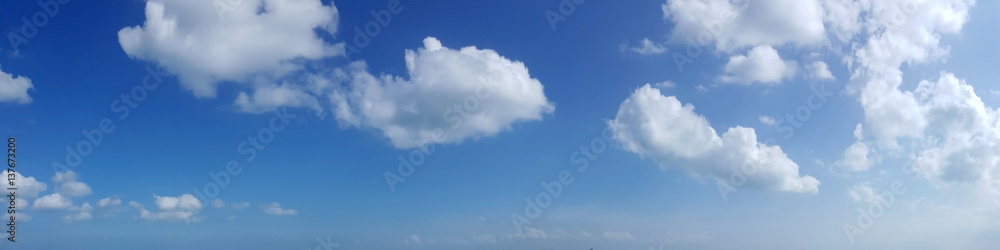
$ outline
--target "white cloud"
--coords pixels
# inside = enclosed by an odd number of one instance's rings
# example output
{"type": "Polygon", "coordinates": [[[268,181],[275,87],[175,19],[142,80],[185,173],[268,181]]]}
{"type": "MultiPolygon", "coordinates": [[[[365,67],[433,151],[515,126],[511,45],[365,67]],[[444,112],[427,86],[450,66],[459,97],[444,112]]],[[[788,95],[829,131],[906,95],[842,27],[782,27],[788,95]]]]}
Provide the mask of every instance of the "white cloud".
{"type": "Polygon", "coordinates": [[[56,192],[57,193],[64,195],[68,197],[83,197],[91,194],[92,192],[91,188],[87,184],[78,181],[80,177],[75,172],[71,171],[56,173],[52,179],[52,181],[57,185],[56,192]]]}
{"type": "Polygon", "coordinates": [[[773,126],[776,122],[776,121],[773,117],[760,115],[758,118],[761,123],[766,125],[773,126]]]}
{"type": "Polygon", "coordinates": [[[661,82],[653,84],[654,87],[661,89],[665,89],[677,87],[675,86],[677,85],[670,81],[665,81],[661,82]]]}
{"type": "Polygon", "coordinates": [[[996,90],[990,90],[990,92],[994,98],[995,97],[1000,98],[1000,91],[996,90]]]}
{"type": "Polygon", "coordinates": [[[816,61],[805,65],[805,70],[809,73],[809,77],[813,79],[824,80],[834,80],[836,79],[833,75],[829,69],[827,64],[822,61],[816,61]]]}
{"type": "Polygon", "coordinates": [[[235,209],[245,209],[250,207],[250,206],[249,202],[244,202],[240,203],[233,203],[232,206],[235,209]]]}
{"type": "Polygon", "coordinates": [[[620,241],[625,241],[634,240],[633,236],[628,232],[620,231],[622,232],[610,231],[604,231],[602,236],[606,239],[620,241]]]}
{"type": "Polygon", "coordinates": [[[89,203],[85,203],[78,207],[75,207],[70,209],[76,213],[63,217],[63,223],[70,223],[75,221],[88,220],[92,218],[92,214],[90,212],[94,209],[89,203]]]}
{"type": "Polygon", "coordinates": [[[870,182],[866,182],[850,187],[848,190],[848,195],[852,200],[856,202],[867,203],[871,204],[878,203],[880,198],[875,190],[871,186],[870,182]]]}
{"type": "MultiPolygon", "coordinates": [[[[17,193],[19,197],[28,198],[33,198],[38,197],[39,193],[47,189],[47,185],[44,183],[38,181],[33,177],[24,176],[19,173],[21,172],[13,172],[14,181],[14,185],[12,187],[8,181],[3,181],[4,190],[7,190],[7,188],[17,188],[17,193]]],[[[8,173],[5,175],[9,175],[12,173],[8,173]]]]}
{"type": "Polygon", "coordinates": [[[107,197],[102,199],[101,199],[97,202],[98,207],[115,207],[121,205],[122,202],[120,198],[116,197],[107,197]]]}
{"type": "Polygon", "coordinates": [[[757,137],[753,128],[737,127],[731,128],[720,137],[705,118],[695,113],[692,104],[683,105],[673,96],[663,96],[658,90],[646,85],[637,90],[621,104],[615,119],[608,122],[608,126],[613,130],[615,139],[623,144],[625,149],[644,157],[649,157],[664,169],[675,160],[686,161],[682,166],[694,176],[708,175],[721,182],[728,181],[734,168],[739,168],[746,165],[755,171],[748,175],[744,187],[748,187],[800,193],[818,193],[819,181],[811,176],[799,176],[799,166],[787,157],[779,146],[770,146],[757,142],[757,137]]]}
{"type": "Polygon", "coordinates": [[[874,152],[863,140],[863,128],[862,124],[858,124],[854,132],[854,135],[857,141],[846,149],[841,160],[838,161],[833,165],[845,172],[856,172],[867,171],[876,161],[874,152]]]}
{"type": "Polygon", "coordinates": [[[749,1],[711,0],[670,0],[662,5],[665,19],[675,24],[671,36],[671,43],[692,43],[705,44],[713,41],[718,49],[725,51],[732,51],[736,49],[760,45],[769,45],[778,46],[786,44],[805,45],[818,45],[824,43],[826,39],[824,22],[825,14],[824,9],[818,0],[771,0],[749,1]]]}
{"type": "Polygon", "coordinates": [[[644,38],[641,42],[639,47],[632,47],[628,49],[635,53],[642,55],[651,55],[662,54],[668,50],[661,45],[652,41],[648,38],[644,38]]]}
{"type": "Polygon", "coordinates": [[[330,97],[334,104],[336,118],[343,125],[377,129],[398,148],[413,148],[424,142],[459,143],[468,138],[477,138],[491,136],[510,128],[515,122],[541,120],[543,115],[554,111],[554,105],[548,101],[543,92],[543,84],[531,77],[523,63],[504,58],[492,50],[467,47],[457,50],[444,47],[436,38],[429,37],[424,40],[424,47],[414,51],[407,49],[405,59],[410,79],[386,75],[376,77],[367,72],[367,66],[362,62],[353,63],[349,66],[350,84],[346,89],[337,89],[330,97]],[[439,133],[444,134],[443,138],[436,138],[439,133]]]}
{"type": "MultiPolygon", "coordinates": [[[[343,54],[343,44],[329,45],[318,34],[319,29],[334,33],[339,20],[338,10],[332,4],[324,6],[320,0],[243,0],[227,12],[225,18],[219,18],[212,1],[186,0],[150,0],[146,2],[145,14],[146,20],[141,26],[125,27],[118,32],[119,43],[124,51],[131,57],[156,63],[179,77],[181,85],[199,97],[215,97],[219,81],[245,82],[257,77],[275,78],[303,68],[299,59],[316,60],[343,54]]],[[[251,110],[276,103],[274,99],[268,99],[259,104],[247,103],[251,110]]]]}
{"type": "Polygon", "coordinates": [[[4,73],[0,67],[0,103],[7,102],[23,104],[31,103],[32,99],[28,93],[28,89],[33,89],[34,87],[31,81],[28,77],[20,76],[15,76],[9,73],[4,73]]]}
{"type": "Polygon", "coordinates": [[[177,197],[160,196],[153,194],[158,211],[154,212],[145,209],[143,205],[134,201],[129,201],[129,206],[139,210],[139,218],[150,220],[177,221],[192,222],[201,220],[198,216],[203,207],[202,202],[190,194],[183,194],[177,197]]]}
{"type": "Polygon", "coordinates": [[[721,81],[729,83],[737,83],[744,84],[761,83],[767,85],[772,85],[777,84],[786,79],[792,78],[796,75],[798,64],[792,60],[782,60],[775,49],[768,45],[756,46],[745,55],[739,55],[730,57],[729,61],[724,67],[725,75],[720,77],[721,81]]]}
{"type": "Polygon", "coordinates": [[[700,93],[710,91],[703,85],[698,85],[695,87],[696,91],[700,93]]]}
{"type": "Polygon", "coordinates": [[[265,213],[273,215],[297,215],[299,211],[292,209],[285,209],[281,208],[280,204],[276,202],[272,202],[262,208],[265,213]]]}
{"type": "Polygon", "coordinates": [[[221,199],[215,198],[216,199],[212,200],[211,205],[213,208],[221,208],[225,206],[225,201],[224,203],[221,199]]]}
{"type": "Polygon", "coordinates": [[[47,210],[56,210],[67,209],[73,206],[71,201],[67,198],[57,193],[53,193],[55,194],[50,194],[37,199],[34,201],[32,209],[47,210]]]}

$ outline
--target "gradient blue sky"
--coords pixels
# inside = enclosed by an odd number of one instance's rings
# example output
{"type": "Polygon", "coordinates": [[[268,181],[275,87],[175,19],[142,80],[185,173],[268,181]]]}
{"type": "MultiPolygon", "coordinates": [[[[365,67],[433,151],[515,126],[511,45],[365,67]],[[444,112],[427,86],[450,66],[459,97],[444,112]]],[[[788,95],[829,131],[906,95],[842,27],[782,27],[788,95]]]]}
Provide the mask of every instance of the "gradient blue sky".
{"type": "MultiPolygon", "coordinates": [[[[323,249],[317,238],[339,243],[339,249],[938,249],[990,249],[998,244],[1000,196],[1000,85],[995,84],[1000,52],[994,48],[1000,3],[992,1],[919,0],[920,11],[897,29],[878,30],[880,18],[854,18],[857,27],[844,41],[837,37],[838,20],[820,18],[820,31],[801,35],[798,28],[777,25],[811,17],[794,13],[797,7],[829,12],[837,4],[859,4],[862,16],[880,16],[881,6],[864,1],[813,0],[817,6],[793,6],[782,0],[754,1],[739,16],[749,18],[728,28],[679,71],[675,59],[689,48],[684,28],[713,18],[699,15],[731,2],[722,0],[648,1],[584,1],[552,29],[545,12],[558,10],[563,1],[400,1],[402,9],[360,53],[266,57],[272,47],[241,49],[239,43],[218,45],[231,49],[205,57],[250,56],[237,57],[296,66],[287,72],[240,68],[239,80],[228,80],[213,68],[168,70],[163,82],[121,120],[112,102],[142,83],[148,68],[186,65],[159,43],[142,43],[129,55],[120,41],[121,29],[145,25],[147,2],[135,0],[99,5],[89,1],[70,1],[35,36],[15,50],[7,40],[0,42],[0,71],[14,77],[0,78],[0,89],[12,87],[18,76],[30,79],[29,101],[14,94],[0,94],[0,131],[17,139],[19,173],[47,186],[36,196],[21,195],[31,206],[17,210],[31,218],[18,223],[16,243],[0,243],[16,249],[323,249]],[[337,108],[356,108],[365,102],[335,103],[328,92],[347,91],[350,79],[329,78],[333,85],[317,95],[319,112],[306,104],[285,102],[252,110],[238,103],[240,96],[279,82],[304,87],[308,75],[328,76],[340,69],[399,76],[402,85],[423,83],[410,77],[404,51],[431,47],[429,39],[455,50],[471,45],[519,63],[544,87],[543,96],[509,95],[487,100],[509,113],[517,119],[490,120],[454,141],[440,144],[406,180],[390,188],[384,173],[397,171],[398,157],[415,149],[393,143],[373,117],[357,126],[337,117],[337,108]],[[728,180],[714,168],[742,156],[743,148],[729,144],[703,152],[687,152],[708,143],[684,136],[700,132],[698,115],[721,137],[732,127],[752,128],[761,148],[779,149],[797,170],[790,176],[771,161],[763,166],[775,175],[752,177],[752,183],[722,198],[717,185],[728,180]],[[226,204],[217,208],[207,201],[159,206],[165,197],[182,197],[211,182],[210,172],[224,171],[229,160],[240,161],[242,170],[217,197],[226,204]],[[78,178],[59,178],[51,163],[65,161],[67,146],[74,146],[108,117],[116,128],[70,174],[78,178]],[[850,237],[844,224],[857,224],[858,211],[876,203],[867,191],[887,191],[895,180],[907,188],[863,233],[850,237]],[[534,198],[565,169],[574,179],[527,227],[516,227],[511,214],[525,215],[525,198],[534,198]],[[919,103],[892,102],[892,92],[913,92],[921,81],[937,82],[944,70],[973,88],[977,98],[958,94],[970,108],[946,106],[955,96],[946,83],[913,95],[919,103]],[[240,143],[270,125],[273,110],[283,110],[296,117],[250,162],[238,150],[240,143]],[[766,118],[782,119],[807,105],[814,85],[835,93],[788,137],[766,118]],[[616,130],[607,150],[596,155],[585,172],[573,163],[574,152],[600,138],[610,124],[646,121],[616,130]],[[878,60],[857,55],[868,47],[902,58],[900,63],[857,65],[878,60]],[[866,144],[865,164],[850,164],[844,153],[856,142],[866,144]],[[933,138],[976,134],[983,143],[965,147],[933,138]],[[37,208],[39,197],[61,194],[71,205],[37,208]],[[819,181],[818,187],[789,188],[777,184],[809,176],[819,181]],[[218,84],[188,83],[180,75],[210,73],[218,84]],[[945,122],[978,118],[987,125],[981,131],[945,122]],[[956,153],[935,162],[918,156],[936,149],[956,153]],[[765,55],[770,48],[793,66],[783,70],[765,55]],[[898,67],[902,81],[898,87],[879,81],[898,67]],[[834,79],[824,78],[807,66],[823,61],[834,79]],[[906,113],[917,106],[916,124],[889,115],[906,113]],[[201,96],[187,86],[212,86],[215,96],[201,96]],[[189,212],[180,219],[156,218],[155,213],[189,212]],[[748,72],[740,71],[737,58],[748,54],[748,72]],[[890,37],[901,34],[883,46],[872,46],[879,37],[890,37]],[[922,123],[915,134],[892,133],[922,123]],[[862,141],[853,135],[860,123],[865,129],[862,141]],[[678,109],[671,96],[695,109],[678,109]],[[944,113],[933,113],[937,105],[954,108],[944,113]],[[776,70],[779,78],[754,74],[776,70]],[[963,111],[985,108],[981,116],[963,111]],[[714,3],[703,12],[698,3],[714,3]]],[[[336,6],[334,35],[309,22],[305,28],[331,48],[354,44],[355,29],[373,21],[369,11],[385,10],[387,1],[323,1],[324,6],[336,6]]],[[[0,10],[0,24],[7,32],[20,33],[22,19],[43,11],[34,1],[7,1],[0,10]]],[[[478,72],[455,72],[460,61],[435,60],[425,51],[427,71],[458,79],[478,72]]],[[[167,12],[216,13],[209,1],[168,1],[167,12]]],[[[447,83],[414,95],[405,88],[395,98],[431,99],[450,96],[447,83]]],[[[245,41],[281,35],[249,31],[245,41]]],[[[223,22],[194,15],[182,22],[223,22]]],[[[395,126],[426,126],[397,118],[395,126]]],[[[418,111],[438,118],[441,109],[418,111]]],[[[243,0],[273,4],[297,1],[243,0]]]]}

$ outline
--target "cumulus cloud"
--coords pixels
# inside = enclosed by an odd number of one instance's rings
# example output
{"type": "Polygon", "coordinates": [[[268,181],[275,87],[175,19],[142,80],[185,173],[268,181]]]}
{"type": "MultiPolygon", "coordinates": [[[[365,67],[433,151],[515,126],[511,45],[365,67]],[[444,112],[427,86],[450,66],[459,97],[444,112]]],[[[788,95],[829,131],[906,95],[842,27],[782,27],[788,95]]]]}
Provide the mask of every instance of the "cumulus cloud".
{"type": "Polygon", "coordinates": [[[767,125],[772,126],[776,124],[776,120],[772,117],[768,116],[762,116],[764,115],[760,116],[759,115],[758,119],[761,123],[767,125]]]}
{"type": "Polygon", "coordinates": [[[272,203],[262,207],[262,209],[265,213],[273,215],[297,215],[298,211],[294,209],[283,209],[280,204],[276,202],[272,202],[272,203]]]}
{"type": "Polygon", "coordinates": [[[786,44],[803,45],[819,45],[826,41],[826,30],[824,22],[827,15],[819,0],[771,0],[749,1],[714,0],[670,0],[662,5],[663,17],[674,24],[670,42],[706,44],[712,41],[719,50],[732,51],[736,49],[761,45],[769,45],[778,46],[786,44]]]}
{"type": "MultiPolygon", "coordinates": [[[[339,19],[338,10],[332,4],[324,5],[320,0],[244,0],[228,9],[223,19],[219,17],[213,1],[187,0],[148,0],[145,6],[145,21],[142,25],[123,28],[118,33],[118,40],[125,53],[131,57],[156,63],[178,77],[182,86],[198,97],[215,97],[219,82],[245,82],[257,77],[276,78],[301,69],[301,60],[316,60],[343,54],[343,44],[330,45],[319,36],[318,31],[335,32],[339,19]]],[[[249,105],[243,108],[252,111],[278,103],[302,104],[297,95],[285,93],[290,100],[276,100],[275,97],[258,99],[249,96],[239,103],[249,105]]],[[[256,90],[268,93],[284,89],[264,88],[256,90]]]]}
{"type": "Polygon", "coordinates": [[[760,83],[768,85],[778,84],[784,80],[794,77],[797,71],[798,65],[794,60],[782,60],[777,51],[769,45],[763,45],[752,48],[746,55],[739,55],[730,57],[729,61],[724,67],[725,75],[720,77],[722,82],[745,84],[760,83]]]}
{"type": "Polygon", "coordinates": [[[56,192],[57,193],[64,195],[68,197],[83,197],[91,194],[92,192],[91,188],[85,183],[78,181],[79,175],[72,171],[65,172],[57,172],[51,180],[57,185],[56,192]]]}
{"type": "Polygon", "coordinates": [[[58,193],[54,193],[42,197],[35,200],[33,204],[33,209],[46,210],[56,210],[67,209],[73,206],[71,201],[66,197],[58,193]]]}
{"type": "Polygon", "coordinates": [[[409,79],[388,75],[374,76],[367,71],[367,66],[362,62],[352,63],[348,68],[350,82],[346,88],[335,90],[330,98],[334,105],[336,118],[342,125],[376,129],[397,148],[413,148],[425,143],[459,143],[467,139],[491,136],[508,129],[517,122],[541,120],[543,115],[554,112],[554,106],[543,93],[544,86],[538,80],[531,77],[523,63],[505,58],[493,50],[465,47],[457,50],[444,47],[437,38],[429,37],[424,40],[424,47],[416,50],[406,50],[405,58],[409,79]]]}
{"type": "Polygon", "coordinates": [[[200,200],[189,194],[183,194],[177,197],[159,196],[154,194],[155,203],[158,211],[154,212],[148,210],[140,203],[133,201],[129,201],[129,206],[139,210],[139,218],[152,221],[156,220],[194,222],[201,220],[196,216],[201,212],[203,205],[200,200]]]}
{"type": "Polygon", "coordinates": [[[808,72],[809,78],[813,79],[824,80],[835,80],[835,78],[825,62],[821,61],[815,61],[805,65],[805,70],[808,72]]]}
{"type": "Polygon", "coordinates": [[[768,146],[757,141],[756,133],[752,128],[738,127],[731,128],[720,137],[704,117],[695,113],[693,104],[682,105],[674,96],[664,96],[655,88],[645,85],[638,89],[622,103],[614,120],[608,121],[608,125],[614,133],[614,138],[623,145],[625,149],[644,157],[648,157],[665,169],[676,160],[684,161],[680,165],[694,176],[707,175],[720,182],[728,181],[735,168],[747,165],[749,169],[754,169],[753,173],[747,175],[746,187],[801,193],[816,193],[820,182],[811,176],[800,176],[798,165],[787,157],[779,146],[768,146]]]}
{"type": "Polygon", "coordinates": [[[34,87],[31,81],[28,77],[20,76],[15,76],[9,73],[4,73],[0,67],[0,103],[7,102],[22,104],[30,103],[32,100],[27,91],[34,88],[34,87]]]}
{"type": "Polygon", "coordinates": [[[84,203],[82,206],[70,208],[74,213],[63,217],[63,223],[70,223],[75,221],[88,220],[92,218],[92,214],[90,213],[94,208],[88,203],[84,203]]]}
{"type": "Polygon", "coordinates": [[[636,47],[630,47],[628,50],[641,55],[652,55],[661,54],[667,51],[663,46],[653,41],[648,38],[645,38],[640,42],[640,46],[636,47]]]}
{"type": "Polygon", "coordinates": [[[862,124],[858,124],[854,132],[854,135],[857,141],[845,150],[843,154],[843,158],[835,163],[834,165],[844,172],[856,172],[867,171],[876,161],[874,152],[863,140],[863,129],[862,124]]]}
{"type": "Polygon", "coordinates": [[[873,17],[865,20],[868,36],[863,46],[858,46],[847,59],[853,75],[847,89],[848,93],[857,95],[865,114],[865,134],[873,137],[874,143],[898,155],[908,155],[913,169],[932,182],[959,183],[980,184],[995,197],[1000,194],[1000,153],[1000,111],[984,104],[971,85],[948,72],[941,72],[937,79],[921,80],[913,90],[903,90],[903,74],[900,68],[904,64],[932,62],[947,57],[948,49],[940,44],[942,35],[959,33],[969,18],[969,9],[975,2],[970,0],[930,0],[905,5],[900,1],[878,1],[865,8],[873,17]],[[899,20],[900,13],[906,18],[899,20]],[[900,11],[897,6],[906,6],[900,11]]]}
{"type": "Polygon", "coordinates": [[[850,187],[848,190],[848,195],[852,200],[856,202],[873,204],[875,203],[879,203],[880,199],[875,189],[871,187],[871,182],[866,182],[850,187]]]}
{"type": "Polygon", "coordinates": [[[98,207],[111,207],[120,206],[122,203],[121,199],[117,197],[107,197],[102,199],[101,199],[97,202],[98,207]]]}
{"type": "MultiPolygon", "coordinates": [[[[15,172],[11,173],[8,173],[5,175],[9,175],[13,174],[14,182],[13,186],[10,185],[10,182],[4,181],[3,184],[4,190],[7,190],[7,188],[17,188],[17,193],[19,197],[28,198],[33,198],[38,197],[39,193],[47,189],[47,184],[37,181],[34,177],[24,176],[19,173],[21,172],[15,172]]],[[[7,176],[8,178],[11,176],[7,176]]]]}

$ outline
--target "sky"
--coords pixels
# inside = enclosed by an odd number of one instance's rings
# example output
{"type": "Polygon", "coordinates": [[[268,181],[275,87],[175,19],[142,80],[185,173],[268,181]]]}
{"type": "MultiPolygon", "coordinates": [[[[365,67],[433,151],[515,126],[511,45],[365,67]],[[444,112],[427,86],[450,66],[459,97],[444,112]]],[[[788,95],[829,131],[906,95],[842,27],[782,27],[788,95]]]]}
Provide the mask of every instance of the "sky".
{"type": "Polygon", "coordinates": [[[99,5],[86,0],[4,1],[0,16],[6,39],[0,42],[0,133],[14,141],[16,167],[7,171],[16,191],[14,219],[16,236],[0,243],[10,249],[784,249],[993,249],[1000,241],[1000,84],[995,83],[1000,54],[994,47],[1000,2],[965,0],[651,0],[629,1],[571,0],[518,1],[132,0],[99,5]]]}

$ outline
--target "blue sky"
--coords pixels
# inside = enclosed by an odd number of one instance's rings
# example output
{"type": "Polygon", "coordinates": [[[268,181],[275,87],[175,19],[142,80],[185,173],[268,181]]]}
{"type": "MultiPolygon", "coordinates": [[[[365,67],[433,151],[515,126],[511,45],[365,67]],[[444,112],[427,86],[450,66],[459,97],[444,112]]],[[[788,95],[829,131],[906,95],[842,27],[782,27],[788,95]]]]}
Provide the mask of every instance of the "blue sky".
{"type": "Polygon", "coordinates": [[[967,0],[820,0],[517,1],[465,1],[171,0],[125,1],[111,5],[52,1],[45,7],[33,2],[4,3],[0,16],[7,38],[0,45],[0,131],[17,140],[18,178],[17,242],[1,242],[16,249],[291,249],[373,249],[942,249],[991,249],[1000,230],[1000,85],[995,84],[1000,53],[992,47],[999,3],[967,0]],[[66,160],[82,144],[94,145],[75,167],[66,160]],[[21,30],[35,16],[47,19],[30,37],[21,30]],[[356,30],[379,29],[363,46],[356,30]],[[226,183],[216,192],[205,187],[226,183]]]}

